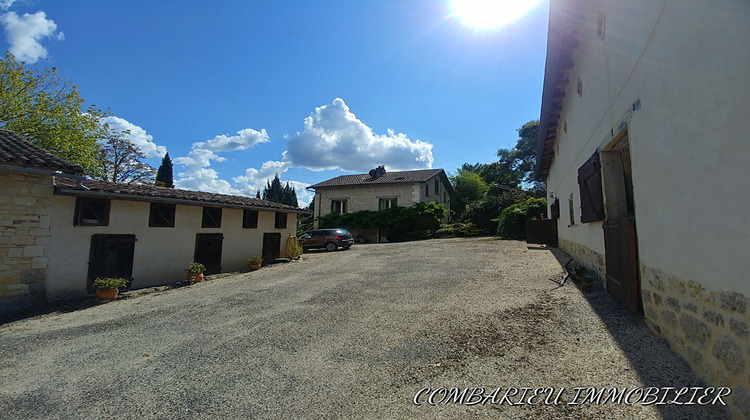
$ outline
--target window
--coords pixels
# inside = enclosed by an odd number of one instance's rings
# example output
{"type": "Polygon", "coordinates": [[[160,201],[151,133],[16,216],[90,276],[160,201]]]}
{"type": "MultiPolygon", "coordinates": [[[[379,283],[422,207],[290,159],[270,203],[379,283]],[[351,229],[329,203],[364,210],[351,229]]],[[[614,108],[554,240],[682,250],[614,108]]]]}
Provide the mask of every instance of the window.
{"type": "Polygon", "coordinates": [[[379,210],[382,210],[397,207],[397,198],[380,198],[379,201],[379,210]]]}
{"type": "Polygon", "coordinates": [[[602,179],[601,174],[601,164],[598,149],[578,170],[578,182],[580,191],[581,203],[581,222],[586,223],[603,220],[605,216],[603,202],[602,179]]]}
{"type": "Polygon", "coordinates": [[[275,215],[275,228],[278,229],[286,229],[287,227],[287,218],[288,214],[283,212],[276,212],[275,215]]]}
{"type": "Polygon", "coordinates": [[[100,199],[81,197],[77,197],[76,199],[74,223],[75,226],[108,226],[109,222],[110,203],[110,199],[100,199]]]}
{"type": "Polygon", "coordinates": [[[220,228],[221,226],[222,208],[208,207],[203,207],[202,223],[201,228],[220,228]]]}
{"type": "Polygon", "coordinates": [[[257,228],[258,218],[258,211],[256,210],[245,209],[243,212],[243,221],[242,228],[257,228]]]}
{"type": "Polygon", "coordinates": [[[149,217],[149,227],[175,227],[175,204],[151,203],[149,217]]]}
{"type": "Polygon", "coordinates": [[[342,214],[344,214],[348,212],[347,206],[348,202],[348,200],[331,200],[331,213],[342,214]]]}
{"type": "Polygon", "coordinates": [[[427,196],[431,195],[429,193],[429,184],[425,184],[425,195],[427,196]]]}
{"type": "Polygon", "coordinates": [[[439,196],[439,187],[440,183],[438,179],[435,179],[434,182],[434,193],[439,196]]]}

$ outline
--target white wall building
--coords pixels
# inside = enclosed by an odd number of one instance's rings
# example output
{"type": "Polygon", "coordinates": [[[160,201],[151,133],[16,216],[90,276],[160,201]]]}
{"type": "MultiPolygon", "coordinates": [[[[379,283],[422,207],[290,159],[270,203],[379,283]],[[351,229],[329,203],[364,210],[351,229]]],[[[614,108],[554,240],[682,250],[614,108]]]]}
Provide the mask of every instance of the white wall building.
{"type": "Polygon", "coordinates": [[[207,274],[246,269],[249,256],[262,255],[266,263],[278,258],[287,239],[295,235],[297,214],[308,212],[293,207],[254,198],[131,184],[120,184],[81,178],[82,169],[54,156],[6,130],[0,130],[0,315],[45,302],[85,296],[93,292],[93,279],[103,276],[119,276],[131,279],[130,288],[141,288],[184,281],[188,262],[197,261],[207,265],[207,274]]]}
{"type": "Polygon", "coordinates": [[[750,259],[745,256],[750,248],[750,164],[750,147],[745,120],[750,112],[750,2],[743,0],[645,0],[634,2],[611,0],[552,0],[537,163],[540,179],[546,180],[551,213],[556,216],[560,247],[599,274],[606,288],[635,313],[642,313],[653,332],[667,339],[700,376],[717,386],[732,386],[733,414],[739,418],[750,418],[750,259]]]}

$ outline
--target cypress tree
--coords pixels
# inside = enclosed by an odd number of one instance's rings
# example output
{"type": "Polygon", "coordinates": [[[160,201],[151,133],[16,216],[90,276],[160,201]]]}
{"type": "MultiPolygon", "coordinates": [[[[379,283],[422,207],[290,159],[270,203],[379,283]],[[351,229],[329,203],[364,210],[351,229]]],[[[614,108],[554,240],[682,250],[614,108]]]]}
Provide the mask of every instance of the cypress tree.
{"type": "Polygon", "coordinates": [[[168,153],[166,153],[162,160],[162,162],[157,171],[155,182],[155,186],[162,186],[170,188],[174,188],[173,173],[173,165],[168,153]]]}

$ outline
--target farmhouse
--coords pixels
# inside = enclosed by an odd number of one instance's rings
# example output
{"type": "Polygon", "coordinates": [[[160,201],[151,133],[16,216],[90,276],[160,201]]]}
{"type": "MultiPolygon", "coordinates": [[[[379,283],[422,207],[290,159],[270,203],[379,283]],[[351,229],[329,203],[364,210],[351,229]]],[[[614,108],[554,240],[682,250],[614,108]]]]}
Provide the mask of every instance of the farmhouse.
{"type": "MultiPolygon", "coordinates": [[[[397,206],[407,207],[418,202],[434,202],[443,205],[446,211],[450,210],[450,200],[453,190],[444,169],[435,169],[389,172],[385,170],[383,165],[366,174],[344,175],[333,178],[308,187],[315,190],[314,204],[315,202],[314,214],[316,218],[331,213],[350,213],[362,210],[381,210],[397,206]]],[[[387,227],[382,227],[375,231],[362,233],[373,241],[382,242],[387,241],[387,227]]]]}
{"type": "Polygon", "coordinates": [[[130,279],[132,289],[173,283],[183,279],[188,261],[199,261],[207,266],[207,274],[245,269],[249,256],[262,255],[267,262],[278,258],[285,241],[296,233],[296,218],[303,210],[255,198],[183,190],[143,185],[114,183],[83,178],[81,169],[39,148],[10,131],[0,129],[0,314],[44,302],[85,296],[93,291],[93,279],[102,276],[120,276],[130,279]]]}
{"type": "Polygon", "coordinates": [[[735,417],[750,418],[750,307],[750,259],[744,257],[750,247],[750,186],[750,143],[747,138],[746,115],[750,114],[748,71],[750,67],[750,3],[743,0],[702,1],[698,0],[625,2],[609,1],[551,0],[537,167],[540,179],[546,181],[550,213],[556,219],[560,248],[597,273],[607,290],[635,313],[642,315],[653,332],[665,338],[698,374],[716,386],[731,386],[735,417]]]}

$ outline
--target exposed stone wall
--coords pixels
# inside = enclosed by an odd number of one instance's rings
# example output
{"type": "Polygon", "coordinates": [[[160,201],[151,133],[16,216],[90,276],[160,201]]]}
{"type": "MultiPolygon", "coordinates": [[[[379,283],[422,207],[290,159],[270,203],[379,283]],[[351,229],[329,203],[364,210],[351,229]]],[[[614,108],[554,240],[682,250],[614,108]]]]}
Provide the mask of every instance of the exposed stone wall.
{"type": "Polygon", "coordinates": [[[730,386],[733,392],[728,399],[736,418],[750,418],[750,298],[734,291],[707,291],[698,281],[681,279],[669,273],[641,265],[641,271],[643,304],[646,322],[654,333],[666,339],[674,350],[687,361],[695,372],[715,386],[730,386]]]}
{"type": "Polygon", "coordinates": [[[601,254],[585,246],[562,238],[558,238],[558,246],[561,249],[582,265],[596,273],[598,278],[605,288],[605,275],[604,256],[601,254]]]}
{"type": "Polygon", "coordinates": [[[45,247],[50,241],[50,216],[49,211],[53,188],[50,175],[28,174],[14,171],[0,170],[0,315],[26,308],[34,304],[46,301],[45,288],[48,261],[45,255],[45,247]]]}

